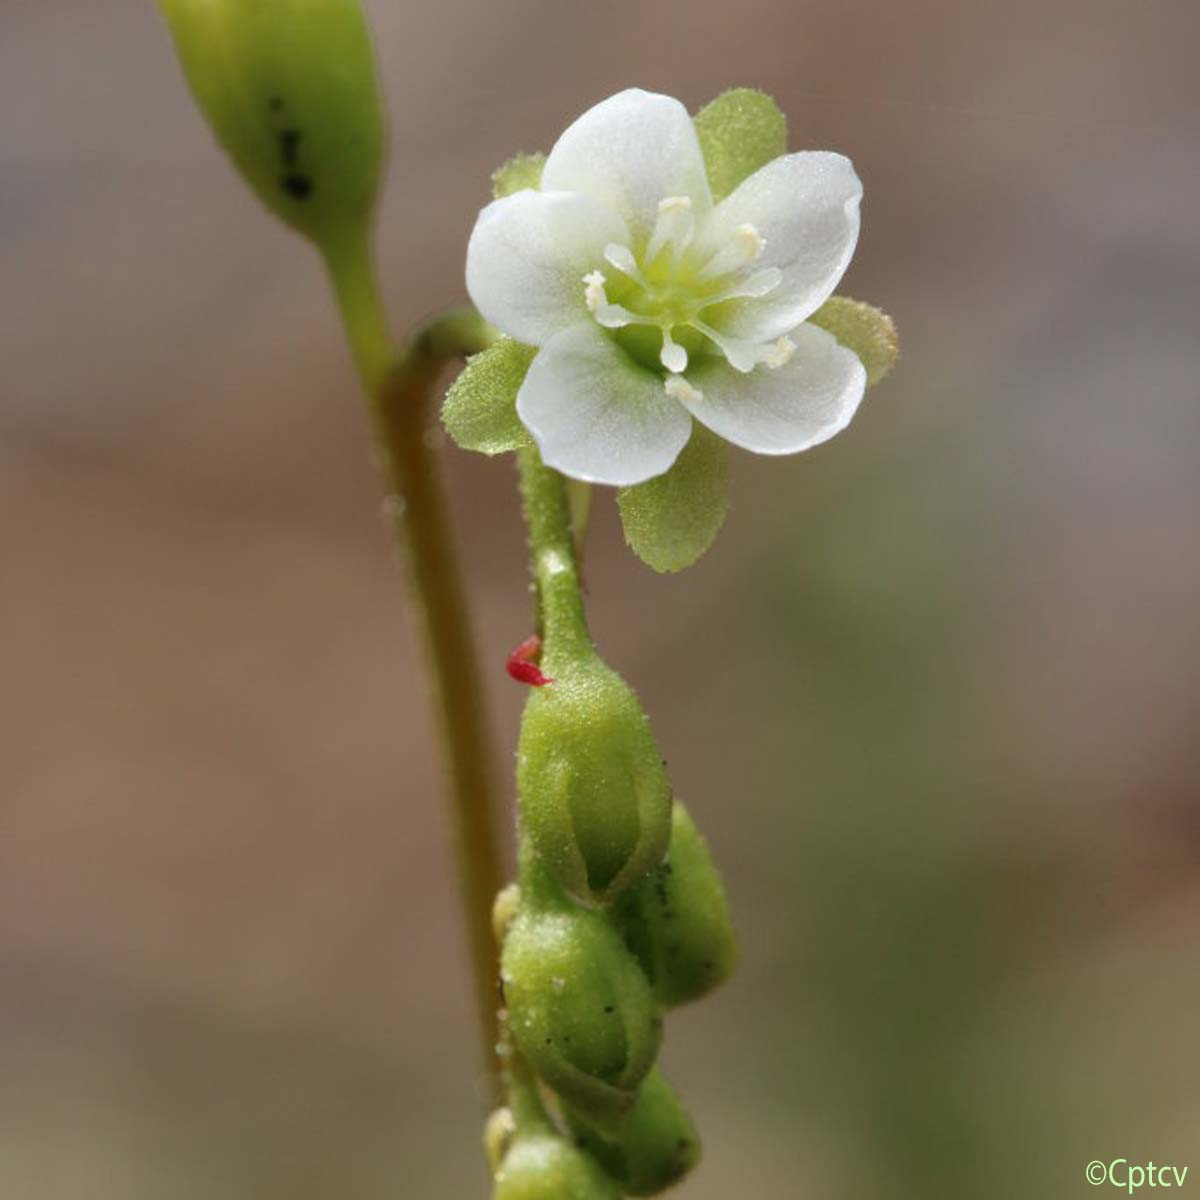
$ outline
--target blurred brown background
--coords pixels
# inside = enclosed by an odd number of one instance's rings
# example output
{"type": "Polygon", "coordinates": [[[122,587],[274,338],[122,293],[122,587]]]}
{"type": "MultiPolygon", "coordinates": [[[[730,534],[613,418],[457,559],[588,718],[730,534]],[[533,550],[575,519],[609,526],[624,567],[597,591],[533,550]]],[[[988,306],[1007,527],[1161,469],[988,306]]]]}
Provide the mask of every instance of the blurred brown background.
{"type": "MultiPolygon", "coordinates": [[[[515,150],[543,148],[587,105],[631,83],[676,94],[693,108],[731,84],[767,88],[791,115],[794,145],[850,153],[866,183],[864,235],[844,288],[896,314],[905,358],[842,438],[800,459],[737,461],[735,505],[715,551],[682,578],[655,578],[623,550],[611,503],[599,503],[588,568],[596,633],[607,656],[641,689],[678,785],[724,864],[746,954],[727,991],[670,1021],[667,1060],[707,1138],[707,1158],[686,1197],[1083,1197],[1087,1160],[1120,1156],[1200,1169],[1200,960],[1198,393],[1200,14],[1188,0],[861,3],[832,0],[372,2],[392,122],[392,173],[380,219],[384,272],[397,328],[462,297],[462,250],[492,168],[515,150]]],[[[4,0],[0,10],[0,669],[0,1196],[14,1200],[482,1197],[473,1029],[425,687],[384,525],[353,376],[314,254],[254,206],[193,111],[152,4],[4,0]]],[[[503,676],[503,655],[528,632],[522,541],[509,464],[447,455],[497,716],[497,760],[507,763],[523,694],[503,676]]]]}

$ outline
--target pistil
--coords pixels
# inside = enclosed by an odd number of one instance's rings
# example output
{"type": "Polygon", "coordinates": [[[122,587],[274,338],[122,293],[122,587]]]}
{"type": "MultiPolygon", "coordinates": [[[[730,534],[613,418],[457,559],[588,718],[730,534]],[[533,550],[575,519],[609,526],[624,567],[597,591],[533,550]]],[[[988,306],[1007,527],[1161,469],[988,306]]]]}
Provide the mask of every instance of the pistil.
{"type": "Polygon", "coordinates": [[[587,308],[602,327],[615,330],[631,326],[657,327],[663,338],[658,360],[670,374],[665,382],[669,394],[679,395],[685,386],[689,397],[696,390],[680,378],[689,365],[689,351],[672,336],[678,326],[694,329],[713,343],[736,371],[746,373],[763,363],[771,369],[784,365],[794,352],[794,344],[784,337],[773,343],[758,343],[724,334],[699,316],[708,308],[731,300],[763,298],[780,285],[783,273],[776,266],[750,272],[745,269],[760,258],[767,242],[752,224],[743,224],[699,267],[689,253],[696,227],[690,198],[672,195],[658,202],[656,223],[640,259],[629,246],[610,242],[603,251],[605,261],[636,286],[631,307],[608,302],[605,274],[596,269],[583,277],[587,308]],[[665,275],[655,264],[667,250],[671,258],[665,275]]]}

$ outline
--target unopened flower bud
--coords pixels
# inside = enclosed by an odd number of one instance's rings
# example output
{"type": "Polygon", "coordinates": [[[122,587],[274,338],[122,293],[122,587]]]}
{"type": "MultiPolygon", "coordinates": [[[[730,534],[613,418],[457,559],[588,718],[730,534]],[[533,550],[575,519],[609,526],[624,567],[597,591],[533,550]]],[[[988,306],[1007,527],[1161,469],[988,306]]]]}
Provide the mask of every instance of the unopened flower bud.
{"type": "Polygon", "coordinates": [[[493,1175],[497,1173],[512,1144],[515,1133],[515,1124],[513,1112],[509,1107],[501,1107],[492,1112],[485,1123],[483,1135],[483,1144],[486,1157],[493,1175]]]}
{"type": "Polygon", "coordinates": [[[563,896],[548,877],[536,886],[529,882],[537,864],[525,864],[522,874],[522,908],[509,927],[502,952],[501,971],[510,1031],[524,1057],[546,1083],[597,1124],[608,1129],[634,1104],[637,1089],[653,1064],[661,1038],[661,1019],[652,989],[639,964],[604,912],[580,908],[563,896]]]}
{"type": "Polygon", "coordinates": [[[572,895],[587,903],[608,902],[662,860],[670,835],[671,792],[663,763],[645,715],[632,689],[590,650],[543,661],[542,667],[554,682],[529,694],[519,741],[517,778],[523,821],[544,864],[572,895]]]}
{"type": "Polygon", "coordinates": [[[273,213],[325,249],[357,235],[367,221],[375,201],[383,153],[383,121],[372,48],[360,0],[168,0],[159,0],[195,99],[219,141],[250,186],[273,213]]]}
{"type": "Polygon", "coordinates": [[[701,1145],[693,1124],[673,1088],[657,1068],[649,1074],[639,1090],[637,1101],[614,1139],[602,1136],[571,1110],[566,1111],[567,1120],[579,1146],[591,1154],[620,1185],[623,1192],[631,1196],[653,1196],[681,1180],[699,1161],[701,1145]]]}
{"type": "Polygon", "coordinates": [[[518,1136],[495,1175],[494,1200],[620,1200],[621,1191],[596,1161],[558,1135],[550,1132],[538,1132],[528,1136],[518,1136]]]}
{"type": "Polygon", "coordinates": [[[706,844],[683,805],[675,801],[670,847],[665,861],[624,895],[614,909],[614,918],[654,986],[658,999],[668,1008],[701,998],[729,978],[737,964],[738,952],[724,887],[706,844]]]}
{"type": "Polygon", "coordinates": [[[492,926],[497,945],[502,946],[509,927],[519,908],[520,902],[520,888],[515,882],[507,885],[498,892],[494,900],[492,910],[492,926]]]}

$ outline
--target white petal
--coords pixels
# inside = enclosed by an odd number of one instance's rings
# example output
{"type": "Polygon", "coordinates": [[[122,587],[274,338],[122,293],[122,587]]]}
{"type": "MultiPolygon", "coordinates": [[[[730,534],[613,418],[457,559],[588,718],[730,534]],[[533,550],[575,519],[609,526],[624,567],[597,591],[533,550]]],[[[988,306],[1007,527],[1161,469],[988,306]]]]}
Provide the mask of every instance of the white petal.
{"type": "Polygon", "coordinates": [[[659,201],[669,197],[688,197],[697,218],[711,210],[712,200],[701,150],[691,117],[679,101],[663,95],[630,88],[601,102],[579,117],[560,137],[548,156],[542,175],[542,187],[548,190],[580,191],[601,200],[617,210],[640,236],[648,237],[656,223],[659,201]]]}
{"type": "Polygon", "coordinates": [[[761,454],[782,455],[804,450],[828,439],[848,425],[865,391],[866,373],[859,359],[825,331],[805,323],[790,334],[796,348],[788,361],[774,369],[761,365],[748,374],[740,374],[722,360],[711,358],[703,363],[696,362],[687,378],[698,394],[679,397],[694,417],[719,435],[745,449],[761,454]]]}
{"type": "Polygon", "coordinates": [[[759,341],[769,340],[789,331],[812,314],[832,293],[850,262],[859,234],[862,186],[849,159],[834,152],[802,152],[776,158],[749,177],[714,210],[703,237],[715,248],[733,237],[738,227],[751,224],[766,242],[755,268],[780,268],[781,283],[763,298],[740,301],[720,323],[725,332],[759,341]]]}
{"type": "Polygon", "coordinates": [[[590,320],[555,335],[535,357],[517,397],[517,413],[536,441],[545,463],[569,476],[589,482],[626,486],[639,483],[666,471],[689,440],[692,419],[676,400],[666,394],[661,376],[638,367],[610,337],[590,320]]]}
{"type": "Polygon", "coordinates": [[[630,236],[623,220],[610,208],[590,197],[571,193],[524,190],[489,204],[480,214],[467,247],[466,289],[483,316],[501,331],[527,344],[539,345],[587,314],[584,276],[601,264],[606,244],[627,242],[630,236]]]}

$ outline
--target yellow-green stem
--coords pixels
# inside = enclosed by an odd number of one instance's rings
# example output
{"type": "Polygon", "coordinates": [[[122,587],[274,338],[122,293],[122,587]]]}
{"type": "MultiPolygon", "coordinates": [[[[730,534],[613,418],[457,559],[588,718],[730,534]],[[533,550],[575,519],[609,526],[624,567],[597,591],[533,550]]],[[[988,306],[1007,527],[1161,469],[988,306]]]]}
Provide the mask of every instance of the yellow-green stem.
{"type": "Polygon", "coordinates": [[[369,404],[379,463],[388,489],[395,532],[408,557],[411,592],[424,633],[449,781],[458,871],[473,972],[477,1015],[492,1104],[501,1102],[503,1087],[497,1053],[497,953],[491,925],[491,903],[504,881],[497,818],[498,800],[493,755],[464,587],[454,549],[447,497],[436,454],[426,437],[436,384],[448,363],[484,349],[495,335],[473,311],[454,311],[433,319],[401,350],[388,331],[372,260],[369,236],[364,230],[358,238],[326,253],[326,261],[369,404]]]}

